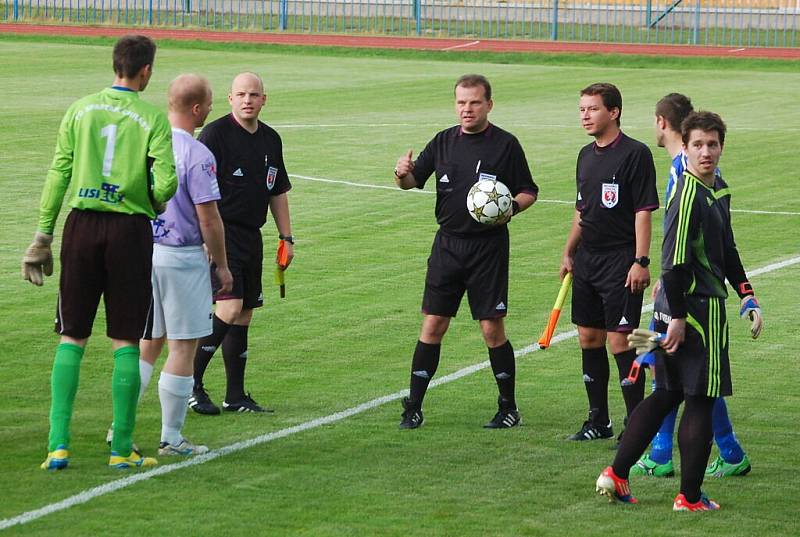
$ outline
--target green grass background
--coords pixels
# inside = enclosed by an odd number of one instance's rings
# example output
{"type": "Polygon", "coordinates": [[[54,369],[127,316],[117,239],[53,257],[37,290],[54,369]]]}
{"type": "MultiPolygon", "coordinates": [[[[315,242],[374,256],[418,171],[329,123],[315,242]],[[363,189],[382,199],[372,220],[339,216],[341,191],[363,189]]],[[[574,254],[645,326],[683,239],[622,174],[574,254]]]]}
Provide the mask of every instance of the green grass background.
{"type": "MultiPolygon", "coordinates": [[[[577,342],[572,339],[518,359],[518,401],[525,425],[511,431],[486,431],[480,427],[495,411],[496,388],[488,370],[433,389],[426,399],[426,425],[415,432],[398,432],[399,403],[390,403],[360,415],[143,482],[5,532],[11,535],[422,535],[470,536],[567,535],[798,535],[799,483],[794,474],[797,419],[795,300],[800,264],[753,278],[768,323],[760,340],[749,340],[745,323],[731,320],[734,391],[728,404],[737,433],[754,464],[753,472],[745,478],[708,481],[704,488],[723,505],[723,511],[701,517],[670,512],[679,481],[635,479],[631,485],[641,504],[634,508],[609,504],[594,495],[594,478],[614,458],[608,442],[577,444],[563,441],[586,418],[577,342]]],[[[800,160],[796,151],[799,75],[796,63],[601,57],[450,54],[164,43],[158,52],[153,80],[142,98],[166,108],[166,84],[181,71],[208,75],[216,92],[211,119],[227,113],[226,87],[237,72],[251,69],[264,76],[270,99],[262,117],[282,134],[289,173],[391,187],[394,161],[411,147],[417,153],[436,132],[455,123],[451,86],[460,74],[477,71],[487,75],[495,86],[492,121],[519,136],[541,190],[541,202],[512,222],[511,301],[506,330],[518,350],[538,340],[558,288],[557,271],[573,208],[567,202],[574,196],[574,158],[588,138],[578,124],[578,89],[597,81],[614,81],[624,94],[623,129],[651,145],[662,185],[669,165],[667,155],[653,144],[653,104],[671,90],[688,93],[698,107],[720,112],[730,129],[721,164],[737,209],[794,212],[790,215],[734,213],[734,226],[745,266],[754,268],[800,255],[796,198],[800,160]]],[[[418,333],[425,262],[435,228],[432,195],[331,184],[295,178],[290,196],[297,257],[287,277],[288,297],[281,302],[265,270],[266,307],[256,313],[251,331],[247,383],[256,400],[278,408],[274,415],[205,417],[189,414],[184,432],[194,441],[220,447],[336,412],[406,387],[411,353],[418,333]]],[[[72,101],[112,82],[109,42],[19,38],[0,36],[0,186],[3,194],[0,270],[2,345],[0,349],[0,462],[0,519],[10,518],[121,477],[106,467],[105,431],[111,419],[110,382],[112,358],[101,315],[84,359],[73,424],[72,460],[68,471],[52,474],[37,469],[46,452],[49,375],[56,338],[51,331],[58,274],[36,289],[19,278],[19,260],[35,229],[39,196],[63,112],[72,101]]],[[[465,309],[453,322],[443,346],[440,376],[487,359],[479,331],[465,309]]],[[[158,441],[161,414],[153,385],[140,408],[135,440],[151,455],[158,441]]],[[[218,403],[225,386],[221,357],[215,357],[206,376],[210,393],[218,403]]],[[[612,419],[620,425],[624,407],[618,390],[611,386],[612,419]]],[[[653,258],[658,261],[661,213],[654,220],[653,258]]],[[[263,229],[267,245],[274,244],[276,232],[271,222],[263,229]]],[[[569,330],[568,313],[559,328],[569,330]]],[[[727,311],[735,319],[735,299],[727,311]]]]}

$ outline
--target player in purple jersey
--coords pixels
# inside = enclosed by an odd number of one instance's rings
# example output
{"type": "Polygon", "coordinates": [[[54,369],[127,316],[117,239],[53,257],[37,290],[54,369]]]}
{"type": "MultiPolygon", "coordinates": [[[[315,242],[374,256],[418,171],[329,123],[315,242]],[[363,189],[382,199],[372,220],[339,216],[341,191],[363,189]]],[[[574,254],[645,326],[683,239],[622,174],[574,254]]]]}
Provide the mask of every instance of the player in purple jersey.
{"type": "Polygon", "coordinates": [[[194,130],[203,125],[211,109],[212,93],[206,78],[191,74],[177,76],[169,86],[169,121],[172,126],[173,146],[179,183],[177,192],[167,206],[166,211],[153,220],[153,272],[154,318],[151,338],[140,341],[141,352],[140,369],[141,382],[140,397],[149,383],[155,362],[167,340],[169,353],[157,384],[162,410],[162,429],[159,455],[192,455],[207,452],[207,446],[194,444],[181,435],[193,384],[193,360],[198,340],[212,332],[211,311],[212,299],[208,255],[214,261],[216,275],[225,291],[231,290],[232,278],[227,263],[223,225],[216,203],[220,198],[216,175],[216,163],[211,151],[193,137],[194,130]]]}
{"type": "MultiPolygon", "coordinates": [[[[655,113],[655,132],[658,146],[664,148],[672,158],[668,181],[666,186],[665,205],[672,195],[676,181],[686,171],[686,155],[682,148],[680,126],[683,121],[694,109],[688,96],[677,93],[670,93],[657,102],[655,113]]],[[[728,414],[724,398],[720,397],[715,402],[712,424],[714,433],[714,439],[719,448],[720,454],[706,469],[706,474],[718,477],[744,475],[750,471],[751,464],[734,433],[728,414]]],[[[651,453],[643,455],[629,473],[633,475],[650,475],[658,477],[668,477],[674,475],[674,466],[672,460],[674,430],[677,416],[677,408],[667,415],[651,444],[651,453]]],[[[653,296],[655,298],[661,283],[660,280],[654,285],[653,296]]],[[[717,177],[722,177],[718,168],[714,171],[717,177]]]]}

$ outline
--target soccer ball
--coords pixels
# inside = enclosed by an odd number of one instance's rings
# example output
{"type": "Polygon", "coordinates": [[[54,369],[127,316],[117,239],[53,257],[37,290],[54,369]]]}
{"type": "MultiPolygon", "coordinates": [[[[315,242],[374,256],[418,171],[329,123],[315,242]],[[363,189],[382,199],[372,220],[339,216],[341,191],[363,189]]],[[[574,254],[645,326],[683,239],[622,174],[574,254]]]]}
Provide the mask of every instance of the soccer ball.
{"type": "Polygon", "coordinates": [[[506,185],[499,181],[483,179],[477,182],[471,187],[466,200],[467,209],[471,217],[478,222],[487,225],[495,225],[511,214],[513,197],[506,185]]]}

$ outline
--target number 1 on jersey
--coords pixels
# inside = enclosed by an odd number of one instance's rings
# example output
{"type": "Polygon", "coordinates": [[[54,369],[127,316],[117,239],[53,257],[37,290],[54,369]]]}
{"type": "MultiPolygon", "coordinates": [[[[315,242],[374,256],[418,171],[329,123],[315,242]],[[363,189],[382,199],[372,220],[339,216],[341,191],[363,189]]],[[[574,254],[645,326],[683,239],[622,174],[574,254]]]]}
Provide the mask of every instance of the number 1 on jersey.
{"type": "Polygon", "coordinates": [[[116,137],[117,126],[113,124],[109,124],[101,129],[101,136],[107,138],[103,161],[102,174],[106,178],[111,175],[111,169],[114,156],[116,137]]]}

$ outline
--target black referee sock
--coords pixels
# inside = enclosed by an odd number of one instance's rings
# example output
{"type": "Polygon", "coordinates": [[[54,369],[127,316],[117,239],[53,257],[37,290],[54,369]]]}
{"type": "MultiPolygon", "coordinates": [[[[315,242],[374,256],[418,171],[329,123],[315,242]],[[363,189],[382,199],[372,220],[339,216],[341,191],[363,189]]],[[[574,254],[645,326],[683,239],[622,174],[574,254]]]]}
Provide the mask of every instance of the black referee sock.
{"type": "Polygon", "coordinates": [[[595,425],[607,426],[610,420],[608,413],[608,391],[609,373],[608,356],[605,346],[599,348],[587,349],[582,349],[583,378],[593,420],[595,425]]]}
{"type": "Polygon", "coordinates": [[[225,402],[230,403],[235,403],[243,400],[245,395],[244,388],[244,380],[247,357],[248,335],[249,326],[245,325],[234,325],[230,326],[228,333],[222,343],[222,350],[225,367],[227,382],[227,388],[225,402]]]}
{"type": "Polygon", "coordinates": [[[437,369],[439,364],[441,344],[429,344],[418,340],[412,360],[410,383],[410,400],[421,407],[427,388],[437,369]]]}
{"type": "Polygon", "coordinates": [[[680,489],[689,503],[693,503],[699,501],[701,494],[701,486],[703,481],[712,443],[712,419],[714,399],[701,395],[686,396],[684,409],[678,431],[678,440],[681,457],[681,482],[680,489]]]}
{"type": "Polygon", "coordinates": [[[500,395],[503,407],[506,408],[516,409],[515,394],[515,360],[513,348],[508,339],[504,344],[494,348],[488,348],[489,359],[496,381],[500,395]]]}
{"type": "MultiPolygon", "coordinates": [[[[620,384],[623,397],[626,407],[627,416],[630,417],[634,409],[644,399],[645,383],[645,374],[640,374],[634,384],[624,386],[620,384]]],[[[618,369],[620,382],[627,378],[632,365],[636,358],[636,351],[632,349],[621,353],[614,354],[618,369]]]]}
{"type": "Polygon", "coordinates": [[[204,374],[215,352],[227,334],[231,326],[214,315],[212,324],[213,329],[211,334],[199,340],[194,359],[194,385],[195,389],[202,387],[204,374]]]}

